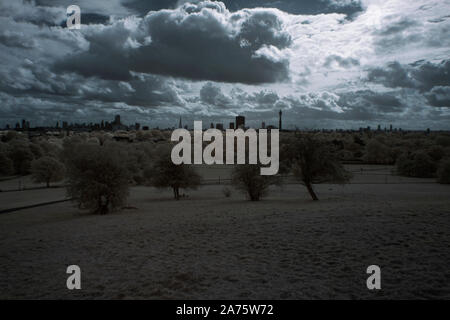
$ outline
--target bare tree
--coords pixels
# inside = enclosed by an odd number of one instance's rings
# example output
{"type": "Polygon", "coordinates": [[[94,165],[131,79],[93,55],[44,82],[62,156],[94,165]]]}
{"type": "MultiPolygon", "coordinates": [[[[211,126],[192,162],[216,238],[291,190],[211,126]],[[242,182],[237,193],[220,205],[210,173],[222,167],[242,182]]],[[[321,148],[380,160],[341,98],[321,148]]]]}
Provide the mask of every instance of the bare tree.
{"type": "Polygon", "coordinates": [[[268,189],[271,185],[276,185],[280,184],[280,180],[277,176],[273,176],[261,175],[260,171],[261,165],[256,165],[247,164],[243,165],[236,165],[233,171],[232,176],[232,183],[237,189],[242,191],[246,193],[248,197],[251,201],[259,201],[263,197],[267,195],[268,189]]]}
{"type": "Polygon", "coordinates": [[[79,208],[88,209],[95,213],[105,214],[112,210],[118,208],[124,204],[129,194],[129,173],[126,167],[126,153],[113,143],[101,146],[96,144],[80,143],[67,143],[64,148],[72,148],[64,151],[67,171],[68,183],[67,193],[77,201],[79,208]]]}
{"type": "Polygon", "coordinates": [[[56,182],[61,181],[64,177],[65,172],[65,168],[63,164],[56,159],[48,156],[45,156],[41,158],[33,161],[31,165],[31,171],[33,180],[38,183],[45,182],[47,187],[50,187],[50,182],[56,182]]]}
{"type": "Polygon", "coordinates": [[[319,200],[314,190],[313,184],[326,182],[347,183],[350,177],[350,173],[345,170],[342,165],[333,154],[331,145],[321,140],[306,134],[295,137],[284,142],[282,150],[282,159],[284,159],[283,170],[288,172],[292,170],[295,177],[304,184],[313,200],[319,200]]]}
{"type": "Polygon", "coordinates": [[[144,176],[149,183],[155,187],[160,188],[172,188],[175,200],[179,200],[180,196],[180,189],[196,189],[200,184],[201,178],[193,168],[192,166],[183,164],[175,165],[172,161],[170,155],[170,149],[163,148],[157,157],[153,166],[144,170],[144,176]]]}

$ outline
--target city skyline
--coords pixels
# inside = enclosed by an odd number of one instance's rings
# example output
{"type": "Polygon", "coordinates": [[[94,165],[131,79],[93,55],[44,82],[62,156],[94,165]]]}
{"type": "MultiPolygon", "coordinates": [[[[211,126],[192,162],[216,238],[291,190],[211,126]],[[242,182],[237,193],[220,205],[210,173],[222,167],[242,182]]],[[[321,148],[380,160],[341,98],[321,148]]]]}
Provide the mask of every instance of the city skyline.
{"type": "MultiPolygon", "coordinates": [[[[157,129],[162,130],[173,130],[177,128],[181,128],[193,130],[193,126],[183,122],[183,118],[180,116],[178,122],[178,126],[166,127],[154,127],[136,122],[129,124],[121,122],[121,115],[115,115],[113,121],[103,120],[99,122],[85,122],[81,123],[56,120],[56,124],[47,126],[32,126],[27,119],[23,119],[14,125],[7,124],[4,128],[0,128],[0,131],[4,130],[35,131],[45,131],[50,129],[74,131],[133,131],[157,129]]],[[[332,131],[376,131],[380,132],[415,131],[422,131],[431,132],[430,127],[423,130],[416,130],[404,129],[395,127],[391,124],[383,126],[379,124],[375,127],[370,126],[353,129],[335,128],[336,129],[324,128],[286,128],[282,127],[282,111],[279,110],[278,127],[260,120],[259,125],[246,125],[246,117],[241,115],[236,116],[234,121],[228,123],[228,127],[226,122],[211,122],[209,125],[200,120],[203,124],[203,130],[210,128],[214,128],[223,131],[227,129],[247,129],[251,128],[256,129],[279,129],[283,131],[311,130],[332,131]]],[[[251,120],[250,123],[255,123],[259,120],[251,120]]],[[[442,132],[447,130],[434,130],[442,132]]]]}

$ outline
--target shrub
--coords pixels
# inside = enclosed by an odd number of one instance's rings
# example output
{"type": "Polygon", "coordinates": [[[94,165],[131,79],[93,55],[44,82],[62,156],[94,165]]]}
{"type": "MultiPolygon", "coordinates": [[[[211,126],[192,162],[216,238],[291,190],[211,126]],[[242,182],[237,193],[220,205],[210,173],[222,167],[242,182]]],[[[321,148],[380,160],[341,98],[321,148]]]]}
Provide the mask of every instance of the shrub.
{"type": "Polygon", "coordinates": [[[436,164],[428,154],[422,151],[412,154],[403,154],[397,159],[396,164],[397,174],[405,176],[423,178],[429,178],[434,176],[436,172],[436,164]]]}
{"type": "Polygon", "coordinates": [[[279,184],[279,179],[275,176],[261,175],[260,173],[261,165],[252,164],[240,165],[235,165],[232,175],[232,183],[237,189],[242,191],[246,193],[248,197],[251,201],[258,201],[262,198],[267,195],[268,189],[270,185],[279,184]]]}

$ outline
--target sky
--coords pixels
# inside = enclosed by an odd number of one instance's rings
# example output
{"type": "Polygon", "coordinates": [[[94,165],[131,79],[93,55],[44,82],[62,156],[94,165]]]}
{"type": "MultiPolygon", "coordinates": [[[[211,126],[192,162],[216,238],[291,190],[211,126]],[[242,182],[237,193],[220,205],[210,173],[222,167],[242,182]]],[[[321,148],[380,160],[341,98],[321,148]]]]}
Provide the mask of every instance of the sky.
{"type": "Polygon", "coordinates": [[[205,128],[212,122],[227,125],[238,115],[244,115],[248,125],[259,127],[262,122],[277,125],[279,109],[283,111],[284,129],[334,128],[353,129],[376,125],[416,129],[450,130],[450,0],[244,0],[205,1],[161,0],[41,0],[37,1],[1,0],[0,5],[0,126],[13,125],[22,119],[30,120],[32,126],[53,125],[58,121],[86,123],[112,120],[117,113],[126,124],[140,123],[152,127],[177,127],[180,119],[191,128],[194,121],[203,121],[205,128]],[[66,28],[67,7],[74,4],[81,8],[81,28],[77,30],[66,28]]]}

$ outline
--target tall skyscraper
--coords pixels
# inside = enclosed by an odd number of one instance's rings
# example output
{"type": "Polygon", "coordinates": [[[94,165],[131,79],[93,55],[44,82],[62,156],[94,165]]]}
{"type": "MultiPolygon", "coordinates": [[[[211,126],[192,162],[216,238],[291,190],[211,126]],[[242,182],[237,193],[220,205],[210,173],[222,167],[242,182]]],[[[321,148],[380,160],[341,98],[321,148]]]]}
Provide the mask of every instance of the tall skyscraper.
{"type": "Polygon", "coordinates": [[[279,129],[281,132],[282,128],[282,112],[280,109],[279,114],[279,129]]]}
{"type": "Polygon", "coordinates": [[[181,128],[179,129],[183,128],[182,125],[182,120],[181,115],[179,119],[179,124],[178,128],[181,128]]]}
{"type": "Polygon", "coordinates": [[[236,129],[243,128],[245,128],[245,117],[243,116],[236,116],[236,129]]]}

